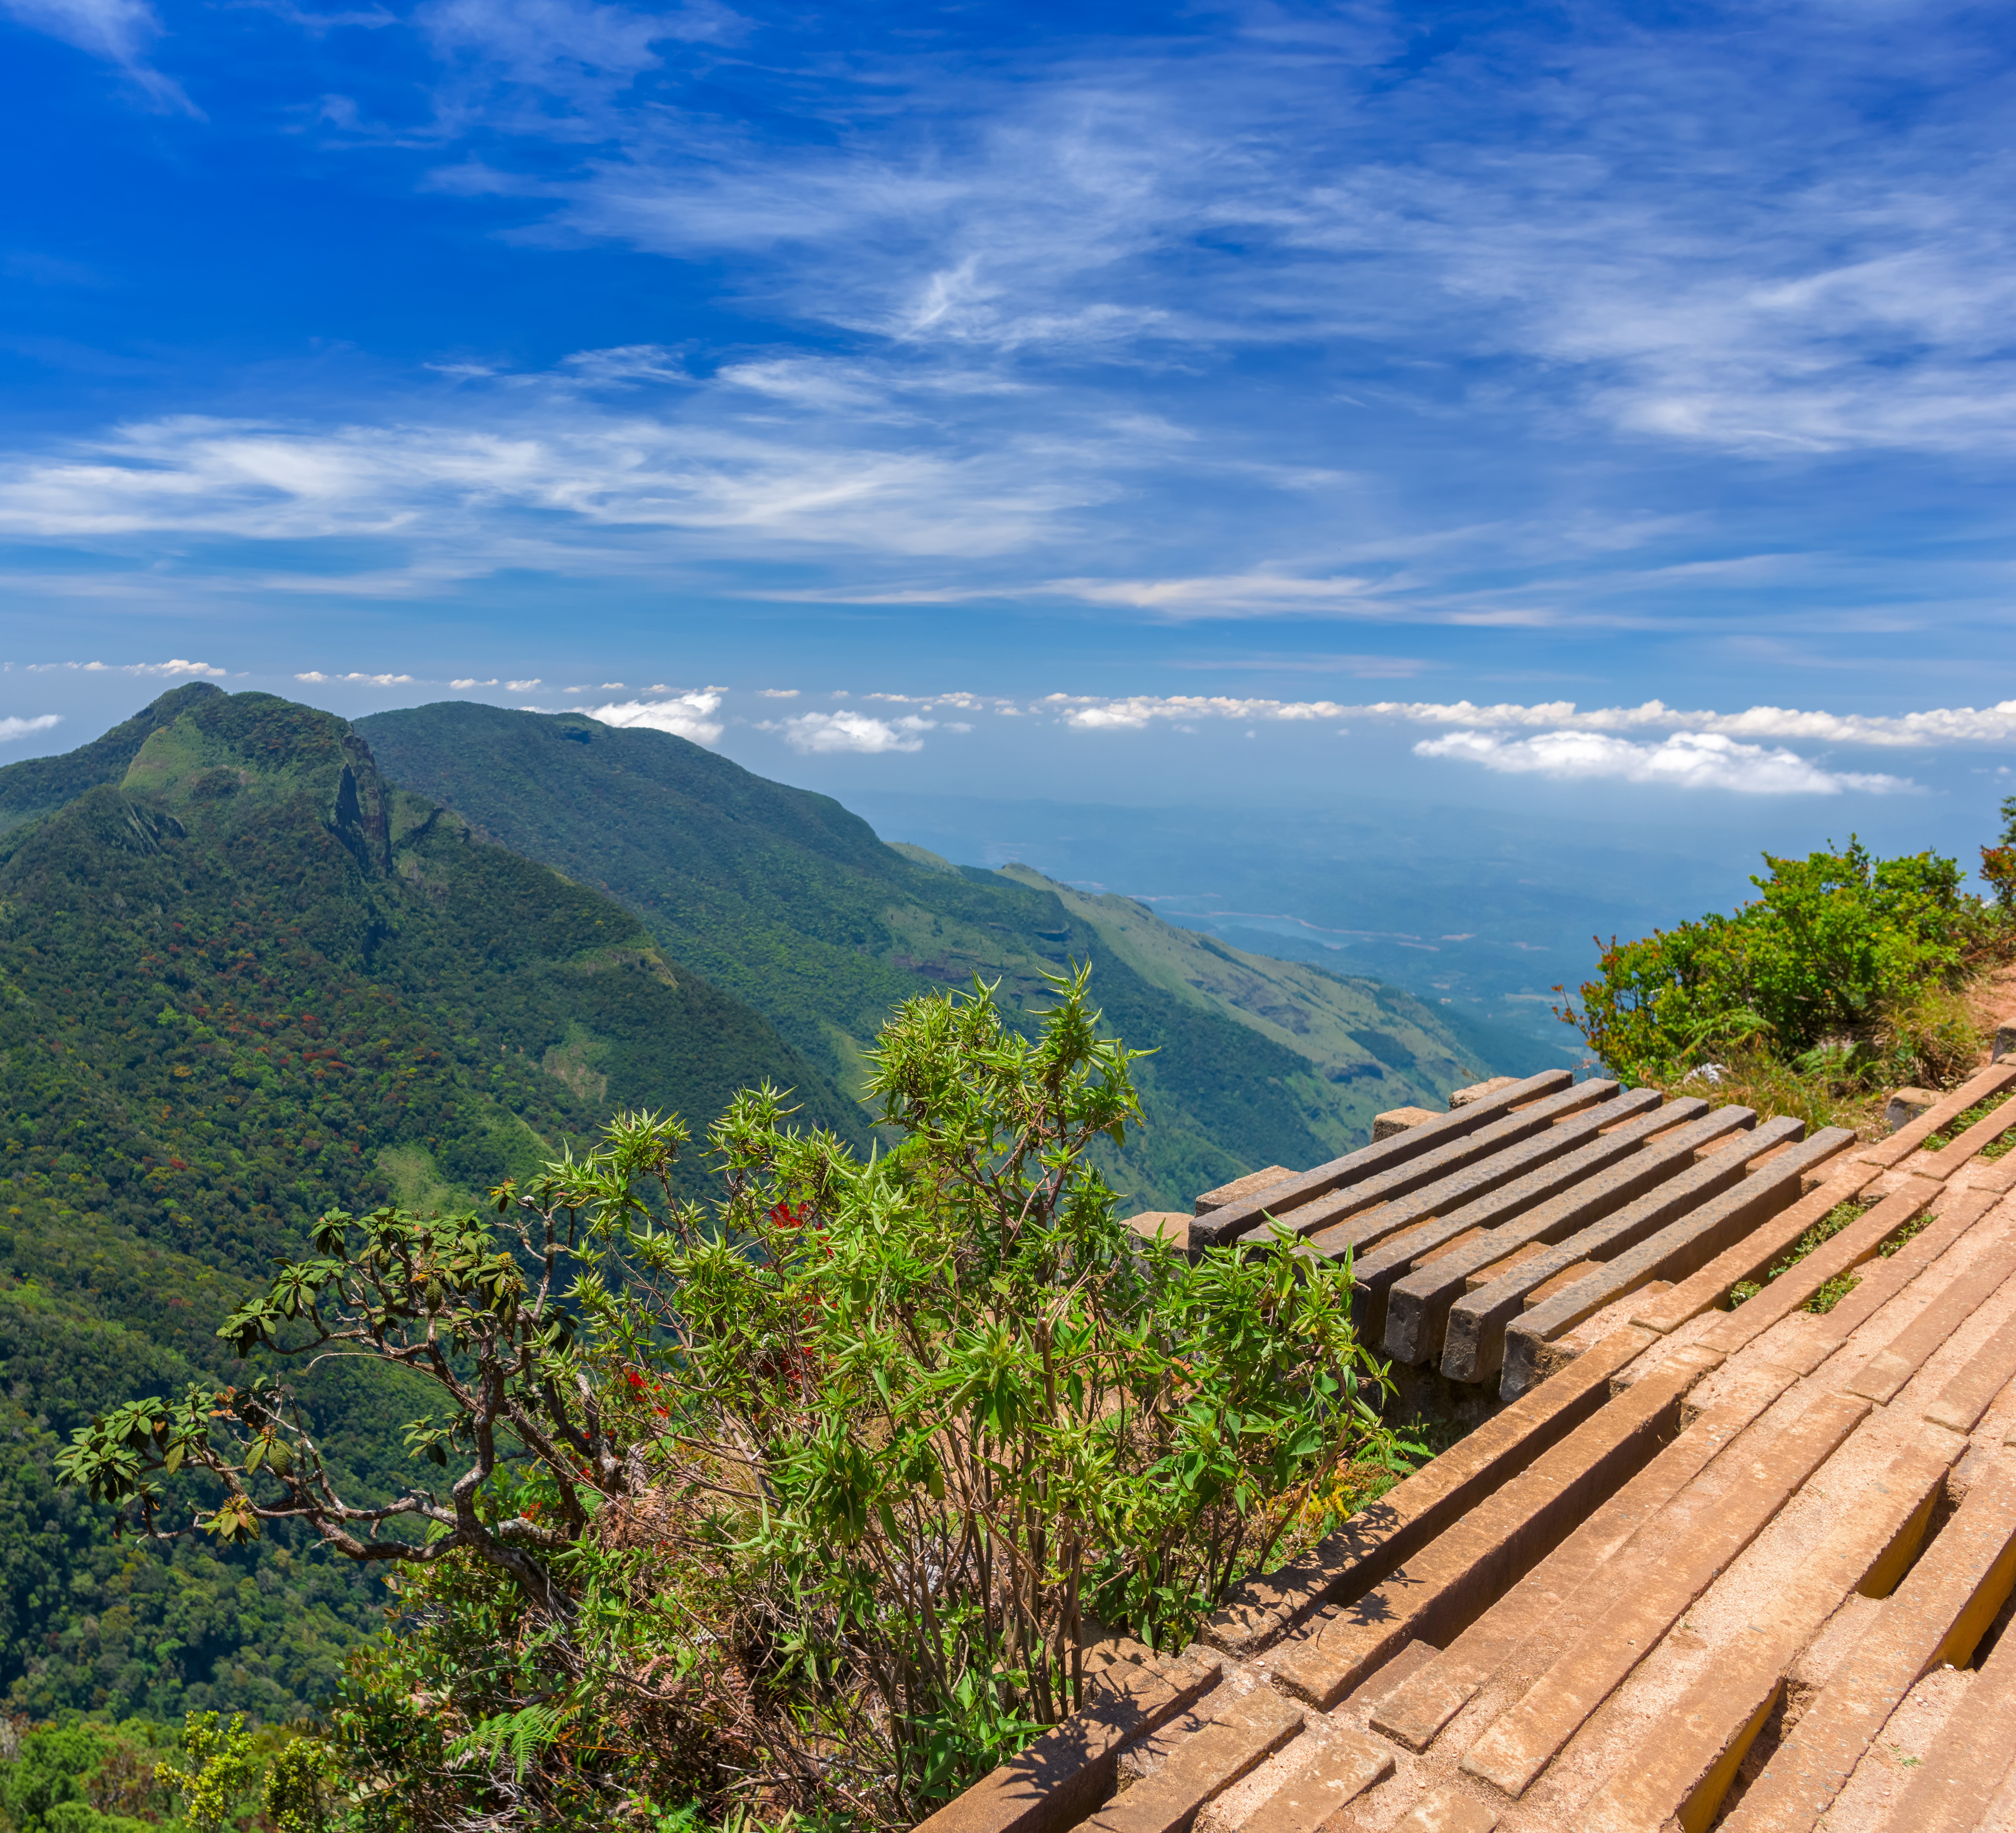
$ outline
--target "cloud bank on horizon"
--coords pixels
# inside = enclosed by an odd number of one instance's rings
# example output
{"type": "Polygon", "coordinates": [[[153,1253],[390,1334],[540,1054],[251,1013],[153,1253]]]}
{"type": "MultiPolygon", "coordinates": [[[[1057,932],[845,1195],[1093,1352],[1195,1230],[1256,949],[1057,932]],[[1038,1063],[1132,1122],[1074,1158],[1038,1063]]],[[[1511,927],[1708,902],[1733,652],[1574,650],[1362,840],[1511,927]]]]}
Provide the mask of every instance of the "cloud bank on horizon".
{"type": "MultiPolygon", "coordinates": [[[[247,670],[329,691],[421,686],[549,695],[599,620],[617,632],[593,673],[766,679],[781,655],[818,654],[838,679],[913,681],[920,654],[999,692],[782,710],[748,721],[805,758],[942,752],[974,717],[1055,721],[1080,732],[1370,719],[1422,725],[1421,765],[1785,794],[1892,792],[1910,780],[1818,754],[2016,740],[2008,494],[2016,482],[2016,175],[2007,146],[2016,40],[1969,8],[1449,10],[1409,4],[1082,10],[1046,5],[826,14],[716,0],[350,0],[346,6],[205,8],[193,0],[0,0],[1,92],[51,175],[10,232],[0,305],[0,584],[45,616],[19,633],[24,667],[85,624],[108,652],[211,654],[228,623],[247,670]],[[397,670],[295,668],[304,616],[365,632],[397,670]],[[1315,692],[1334,675],[1423,682],[1407,702],[1315,692]],[[465,667],[472,625],[499,661],[465,667]]],[[[593,687],[600,717],[716,744],[738,715],[723,690],[593,687]]]]}

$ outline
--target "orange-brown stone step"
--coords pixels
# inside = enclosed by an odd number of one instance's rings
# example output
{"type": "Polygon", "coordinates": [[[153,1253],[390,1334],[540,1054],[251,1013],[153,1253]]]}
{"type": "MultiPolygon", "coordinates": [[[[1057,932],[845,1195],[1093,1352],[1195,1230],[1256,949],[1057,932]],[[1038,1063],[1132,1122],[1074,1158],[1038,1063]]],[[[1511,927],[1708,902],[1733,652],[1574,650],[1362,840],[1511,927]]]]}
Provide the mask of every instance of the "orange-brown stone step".
{"type": "Polygon", "coordinates": [[[1627,1330],[1612,1333],[1560,1376],[1505,1408],[1327,1537],[1309,1557],[1240,1584],[1203,1629],[1204,1640],[1242,1657],[1264,1651],[1327,1602],[1354,1602],[1449,1525],[1475,1507],[1586,1421],[1608,1398],[1610,1378],[1655,1340],[1651,1333],[1627,1330]]]}
{"type": "Polygon", "coordinates": [[[1635,1536],[1631,1547],[1607,1565],[1602,1579],[1616,1598],[1578,1646],[1567,1652],[1471,1745],[1460,1768],[1517,1798],[1707,1587],[1841,1444],[1868,1411],[1867,1403],[1850,1395],[1817,1393],[1795,1420],[1773,1431],[1754,1426],[1635,1536]]]}
{"type": "Polygon", "coordinates": [[[1090,1833],[1186,1833],[1202,1806],[1302,1731],[1302,1709],[1269,1688],[1261,1687],[1219,1707],[1197,1730],[1179,1744],[1154,1774],[1134,1784],[1085,1823],[1090,1833]]]}
{"type": "Polygon", "coordinates": [[[1496,1811],[1482,1802],[1448,1788],[1435,1792],[1396,1822],[1391,1833],[1492,1833],[1499,1822],[1496,1811]]]}
{"type": "Polygon", "coordinates": [[[2005,1321],[1925,1409],[1924,1416],[1928,1422],[1965,1435],[1972,1432],[1996,1398],[2016,1377],[2016,1316],[2005,1321]]]}
{"type": "Polygon", "coordinates": [[[1843,1202],[1852,1201],[1881,1173],[1874,1166],[1852,1161],[1823,1184],[1717,1256],[1715,1259],[1631,1313],[1632,1320],[1666,1334],[1703,1313],[1722,1305],[1734,1286],[1755,1280],[1791,1249],[1811,1226],[1843,1202]]]}
{"type": "Polygon", "coordinates": [[[1941,1187],[1913,1178],[1905,1188],[1881,1200],[1849,1226],[1708,1329],[1702,1338],[1731,1355],[1804,1305],[1830,1280],[1876,1255],[1883,1243],[1939,1197],[1941,1187]]]}
{"type": "Polygon", "coordinates": [[[2016,1274],[2016,1230],[1994,1242],[1973,1266],[1955,1274],[1933,1297],[1925,1309],[1857,1371],[1843,1380],[1844,1390],[1887,1406],[1962,1323],[2016,1274]]]}
{"type": "Polygon", "coordinates": [[[1827,1810],[1913,1684],[1942,1662],[1963,1668],[2016,1582],[2016,1472],[2006,1460],[1977,1478],[1957,1511],[1848,1652],[1724,1822],[1722,1833],[1806,1833],[1827,1810]]]}
{"type": "Polygon", "coordinates": [[[1546,1360],[1546,1345],[1657,1279],[1681,1280],[1798,1198],[1805,1176],[1853,1142],[1853,1134],[1831,1127],[1773,1156],[1737,1186],[1606,1262],[1600,1270],[1507,1326],[1501,1393],[1516,1396],[1539,1377],[1546,1360]]]}
{"type": "Polygon", "coordinates": [[[1917,1118],[1881,1141],[1859,1150],[1854,1155],[1860,1161],[1881,1169],[1897,1165],[1921,1146],[1924,1140],[1978,1102],[2001,1092],[2016,1082],[2016,1058],[1985,1068],[1917,1118]]]}
{"type": "MultiPolygon", "coordinates": [[[[1312,1203],[1287,1219],[1295,1231],[1306,1236],[1306,1251],[1334,1259],[1348,1250],[1356,1255],[1427,1220],[1467,1207],[1568,1152],[1598,1129],[1602,1117],[1586,1111],[1616,1100],[1622,1092],[1615,1082],[1594,1081],[1578,1085],[1519,1111],[1473,1136],[1366,1184],[1312,1203]]],[[[1255,1245],[1265,1243],[1269,1230],[1262,1226],[1238,1238],[1255,1245]]]]}
{"type": "MultiPolygon", "coordinates": [[[[1708,1114],[1704,1103],[1672,1103],[1606,1129],[1597,1140],[1489,1200],[1447,1218],[1449,1225],[1467,1222],[1486,1230],[1455,1251],[1406,1259],[1405,1238],[1353,1265],[1360,1281],[1384,1280],[1392,1285],[1385,1313],[1385,1345],[1388,1354],[1407,1363],[1429,1359],[1440,1352],[1443,1326],[1451,1303],[1471,1288],[1472,1276],[1489,1263],[1532,1244],[1554,1244],[1595,1224],[1690,1169],[1698,1151],[1755,1124],[1751,1110],[1730,1107],[1708,1114]]],[[[1628,1093],[1611,1106],[1620,1107],[1633,1098],[1628,1093]]]]}
{"type": "Polygon", "coordinates": [[[1921,1174],[1945,1179],[1957,1172],[1966,1162],[2016,1125],[2016,1099],[2005,1101],[1942,1148],[1927,1156],[1919,1168],[1921,1174]]]}
{"type": "Polygon", "coordinates": [[[1797,1654],[1851,1593],[1886,1596],[1916,1551],[1964,1441],[1935,1430],[1904,1449],[1885,1468],[1881,1479],[1849,1503],[1796,1573],[1756,1601],[1746,1633],[1733,1647],[1718,1651],[1711,1670],[1686,1689],[1586,1806],[1578,1823],[1589,1833],[1654,1833],[1676,1817],[1685,1833],[1705,1833],[1751,1743],[1773,1708],[1797,1654]]]}
{"type": "Polygon", "coordinates": [[[1175,1720],[1220,1684],[1223,1663],[1200,1652],[1150,1669],[1120,1662],[1093,1683],[1079,1710],[921,1823],[915,1833],[1060,1833],[1076,1826],[1112,1792],[1121,1750],[1175,1720]]]}
{"type": "Polygon", "coordinates": [[[1666,1448],[1503,1598],[1417,1671],[1381,1697],[1370,1716],[1373,1728],[1416,1752],[1424,1751],[1463,1708],[1531,1639],[1557,1622],[1604,1562],[1775,1401],[1797,1377],[1791,1370],[1765,1365],[1748,1371],[1728,1395],[1704,1411],[1666,1448]]]}
{"type": "Polygon", "coordinates": [[[1227,1204],[1199,1219],[1191,1237],[1195,1244],[1215,1244],[1250,1231],[1269,1213],[1293,1224],[1291,1212],[1319,1198],[1378,1177],[1413,1160],[1485,1129],[1517,1106],[1546,1097],[1568,1086],[1573,1079],[1566,1070],[1549,1070],[1488,1095],[1464,1107],[1227,1204]]]}
{"type": "MultiPolygon", "coordinates": [[[[1445,1374],[1462,1381],[1481,1381],[1503,1366],[1505,1330],[1524,1312],[1526,1295],[1563,1268],[1611,1247],[1625,1250],[1700,1210],[1702,1205],[1743,1184],[1749,1159],[1802,1130],[1796,1120],[1770,1122],[1752,1134],[1740,1133],[1699,1160],[1692,1150],[1669,1161],[1665,1176],[1624,1205],[1566,1232],[1544,1252],[1486,1287],[1452,1299],[1447,1314],[1441,1366],[1445,1374]]],[[[1745,1108],[1725,1111],[1751,1118],[1745,1108]]]]}
{"type": "Polygon", "coordinates": [[[1334,1728],[1323,1738],[1303,1767],[1241,1823],[1240,1833],[1323,1833],[1347,1806],[1393,1773],[1396,1764],[1392,1749],[1377,1738],[1345,1728],[1334,1728]]]}
{"type": "Polygon", "coordinates": [[[1979,1190],[1955,1191],[1948,1185],[1927,1205],[1935,1211],[1917,1233],[1892,1254],[1856,1262],[1856,1284],[1827,1315],[1830,1326],[1838,1336],[1848,1337],[1942,1257],[1952,1245],[1993,1209],[1996,1199],[1993,1194],[1979,1190]]]}
{"type": "Polygon", "coordinates": [[[1898,1833],[1971,1833],[1980,1826],[2016,1759],[2016,1637],[2003,1634],[1978,1670],[1892,1812],[1888,1825],[1898,1833]]]}
{"type": "Polygon", "coordinates": [[[1477,1619],[1677,1435],[1681,1399],[1716,1360],[1684,1349],[1615,1398],[1525,1471],[1414,1554],[1386,1581],[1351,1604],[1330,1608],[1273,1654],[1273,1670],[1279,1683],[1327,1712],[1411,1638],[1442,1644],[1477,1619]]]}

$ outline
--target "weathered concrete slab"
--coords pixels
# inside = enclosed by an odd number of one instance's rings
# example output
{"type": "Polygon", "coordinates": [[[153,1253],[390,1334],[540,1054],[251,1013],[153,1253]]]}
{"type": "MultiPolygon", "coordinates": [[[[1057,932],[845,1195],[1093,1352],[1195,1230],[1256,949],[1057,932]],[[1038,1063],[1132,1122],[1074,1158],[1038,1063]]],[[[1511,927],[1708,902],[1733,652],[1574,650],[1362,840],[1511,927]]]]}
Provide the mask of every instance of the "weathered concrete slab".
{"type": "Polygon", "coordinates": [[[1193,1213],[1195,1217],[1212,1214],[1233,1204],[1255,1197],[1295,1178],[1296,1174],[1287,1168],[1275,1165],[1251,1172],[1196,1197],[1193,1213]]]}
{"type": "MultiPolygon", "coordinates": [[[[1525,1247],[1557,1242],[1603,1219],[1692,1163],[1698,1148],[1750,1124],[1749,1110],[1733,1108],[1706,1116],[1692,1103],[1658,1107],[1611,1127],[1552,1164],[1517,1179],[1489,1198],[1440,1218],[1437,1229],[1453,1241],[1467,1227],[1488,1231],[1424,1264],[1413,1244],[1396,1244],[1388,1255],[1377,1251],[1353,1264],[1355,1275],[1363,1284],[1389,1279],[1385,1325],[1385,1352],[1408,1363],[1426,1360],[1438,1349],[1449,1306],[1467,1290],[1471,1274],[1525,1247]],[[1655,1143],[1648,1143],[1653,1133],[1666,1133],[1655,1143]]],[[[1619,1107],[1633,1097],[1628,1094],[1611,1105],[1619,1107]]]]}
{"type": "Polygon", "coordinates": [[[1974,1190],[1955,1194],[1950,1186],[1928,1202],[1927,1208],[1936,1209],[1918,1234],[1888,1256],[1863,1259],[1854,1262],[1857,1284],[1828,1313],[1830,1325],[1842,1337],[1850,1334],[1943,1256],[1949,1248],[1992,1211],[1997,1199],[1991,1194],[1974,1190]]]}
{"type": "Polygon", "coordinates": [[[1943,1662],[1964,1667],[2016,1583],[2016,1475],[2004,1461],[1975,1481],[1955,1514],[1860,1637],[1724,1823],[1724,1833],[1805,1833],[1827,1810],[1901,1701],[1921,1676],[1943,1662]]]}
{"type": "Polygon", "coordinates": [[[1978,1153],[1993,1143],[2016,1125],[2016,1098],[2004,1102],[1946,1146],[1922,1159],[1918,1168],[1921,1173],[1943,1179],[1952,1176],[1978,1153]]]}
{"type": "Polygon", "coordinates": [[[1413,1751],[1424,1751],[1506,1662],[1557,1618],[1600,1568],[1780,1397],[1796,1377],[1791,1370],[1767,1367],[1733,1395],[1703,1412],[1643,1470],[1493,1606],[1413,1675],[1383,1697],[1372,1714],[1371,1726],[1413,1751]]]}
{"type": "Polygon", "coordinates": [[[1803,1129],[1797,1120],[1772,1120],[1696,1163],[1691,1151],[1669,1166],[1672,1174],[1618,1208],[1478,1291],[1451,1298],[1443,1348],[1442,1372],[1457,1380],[1481,1381],[1503,1365],[1506,1330],[1527,1310],[1527,1297],[1563,1271],[1587,1259],[1607,1261],[1684,1219],[1703,1213],[1710,1201],[1744,1184],[1750,1162],[1759,1154],[1798,1136],[1803,1129]]]}
{"type": "Polygon", "coordinates": [[[1607,1262],[1603,1270],[1508,1325],[1506,1333],[1505,1367],[1500,1392],[1514,1396],[1531,1385],[1540,1370],[1542,1345],[1655,1279],[1681,1280],[1710,1261],[1756,1225],[1798,1198],[1805,1173],[1852,1143],[1854,1136],[1841,1129],[1826,1129],[1812,1139],[1787,1148],[1738,1185],[1607,1262]]]}
{"type": "Polygon", "coordinates": [[[1957,1273],[1942,1287],[1924,1313],[1844,1382],[1845,1390],[1887,1406],[1959,1326],[2016,1273],[2016,1233],[1999,1239],[1973,1266],[1957,1273]]]}
{"type": "Polygon", "coordinates": [[[1583,1810],[1580,1824],[1592,1833],[1642,1833],[1676,1818],[1684,1829],[1707,1828],[1777,1698],[1799,1649],[1817,1632],[1849,1592],[1886,1595],[1921,1542],[1950,1465],[1964,1444],[1940,1433],[1906,1447],[1886,1468],[1881,1481],[1852,1500],[1799,1570],[1770,1596],[1759,1600],[1746,1635],[1735,1648],[1722,1650],[1712,1672],[1687,1688],[1583,1810]]]}
{"type": "MultiPolygon", "coordinates": [[[[1312,1201],[1283,1220],[1283,1225],[1308,1237],[1308,1251],[1334,1258],[1391,1235],[1450,1205],[1470,1201],[1496,1188],[1529,1167],[1571,1149],[1583,1134],[1557,1136],[1570,1117],[1617,1097],[1620,1088],[1615,1082],[1591,1081],[1548,1097],[1414,1161],[1340,1192],[1312,1201]],[[1525,1157],[1514,1158],[1513,1148],[1524,1148],[1525,1157]]],[[[1269,1228],[1265,1223],[1237,1238],[1260,1244],[1269,1237],[1269,1228]]]]}
{"type": "Polygon", "coordinates": [[[1186,1833],[1203,1806],[1301,1731],[1304,1716],[1299,1709],[1271,1690],[1260,1689],[1224,1704],[1200,1730],[1182,1742],[1154,1774],[1136,1783],[1084,1824],[1095,1833],[1186,1833]]]}
{"type": "Polygon", "coordinates": [[[1076,1826],[1113,1791],[1118,1755],[1129,1744],[1179,1716],[1219,1684],[1223,1664],[1215,1658],[1187,1659],[1151,1669],[1132,1667],[1093,1684],[1088,1705],[920,1824],[916,1833],[1059,1833],[1076,1826]]]}
{"type": "Polygon", "coordinates": [[[1349,1803],[1392,1774],[1396,1763],[1391,1748],[1377,1738],[1339,1729],[1327,1738],[1307,1765],[1241,1824],[1241,1833],[1323,1833],[1349,1803]]]}
{"type": "Polygon", "coordinates": [[[1467,1107],[1313,1169],[1257,1195],[1244,1197],[1212,1213],[1213,1229],[1199,1241],[1214,1244],[1247,1232],[1259,1223],[1264,1211],[1283,1218],[1317,1197],[1377,1176],[1453,1140],[1481,1129],[1520,1103],[1538,1100],[1568,1086],[1572,1078],[1566,1070],[1550,1070],[1527,1079],[1467,1107]]]}
{"type": "Polygon", "coordinates": [[[1412,1638],[1439,1645],[1468,1626],[1656,1455],[1679,1431],[1680,1400],[1715,1359],[1683,1352],[1616,1397],[1525,1471],[1421,1550],[1378,1586],[1352,1604],[1333,1607],[1273,1655],[1276,1683],[1327,1711],[1412,1638]]]}
{"type": "Polygon", "coordinates": [[[1246,1657],[1265,1651],[1327,1603],[1351,1603],[1373,1588],[1415,1551],[1474,1508],[1581,1425],[1608,1399],[1610,1378],[1655,1340],[1650,1333],[1625,1330],[1613,1333],[1559,1377],[1503,1410],[1320,1543],[1309,1558],[1286,1565],[1237,1587],[1200,1633],[1210,1645],[1246,1657]]]}
{"type": "Polygon", "coordinates": [[[1893,1813],[1891,1824],[1902,1833],[1971,1833],[1981,1826],[2016,1759],[2016,1636],[2001,1637],[1978,1670],[1932,1748],[1924,1756],[1893,1813]]]}
{"type": "Polygon", "coordinates": [[[1615,1600],[1579,1645],[1558,1659],[1511,1709],[1495,1721],[1463,1757],[1461,1769],[1517,1799],[1714,1579],[1841,1445],[1868,1412],[1867,1403],[1848,1395],[1821,1394],[1786,1427],[1758,1438],[1755,1427],[1661,1511],[1598,1576],[1615,1600]]]}
{"type": "Polygon", "coordinates": [[[1885,1140],[1861,1149],[1854,1156],[1878,1168],[1895,1165],[1920,1147],[1924,1140],[1977,1103],[2000,1092],[2016,1082],[2016,1060],[1989,1065],[1885,1140]]]}
{"type": "Polygon", "coordinates": [[[1797,1243],[1803,1234],[1840,1204],[1856,1199],[1881,1173],[1874,1167],[1854,1162],[1728,1248],[1710,1263],[1633,1313],[1633,1321],[1667,1334],[1705,1312],[1721,1306],[1735,1285],[1756,1280],[1797,1243]]]}

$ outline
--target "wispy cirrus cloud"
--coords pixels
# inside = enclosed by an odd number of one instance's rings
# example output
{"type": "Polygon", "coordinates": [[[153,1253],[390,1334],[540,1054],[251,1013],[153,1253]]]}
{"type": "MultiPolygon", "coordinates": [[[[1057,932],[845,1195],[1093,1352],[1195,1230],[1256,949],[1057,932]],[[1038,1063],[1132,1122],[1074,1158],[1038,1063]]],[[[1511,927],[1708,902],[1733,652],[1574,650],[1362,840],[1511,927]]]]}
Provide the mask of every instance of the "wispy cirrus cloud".
{"type": "Polygon", "coordinates": [[[0,0],[0,9],[20,23],[62,41],[117,67],[157,106],[200,117],[200,113],[176,81],[152,67],[149,53],[164,30],[159,16],[148,0],[0,0]]]}

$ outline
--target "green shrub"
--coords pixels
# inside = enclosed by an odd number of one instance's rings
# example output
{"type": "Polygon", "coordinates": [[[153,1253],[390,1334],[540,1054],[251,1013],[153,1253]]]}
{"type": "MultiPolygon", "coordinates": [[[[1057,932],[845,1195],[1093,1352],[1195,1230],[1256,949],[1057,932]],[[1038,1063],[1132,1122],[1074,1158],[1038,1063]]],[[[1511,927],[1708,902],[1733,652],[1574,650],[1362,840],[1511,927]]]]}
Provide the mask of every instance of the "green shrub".
{"type": "Polygon", "coordinates": [[[1849,1089],[1867,1086],[1901,1070],[1943,1080],[1975,1057],[1979,1033],[1954,991],[1969,978],[1971,958],[1997,927],[1979,899],[1963,895],[1959,865],[1931,852],[1879,861],[1852,837],[1848,848],[1797,859],[1765,855],[1769,873],[1751,879],[1762,895],[1730,916],[1715,914],[1604,950],[1597,979],[1580,988],[1581,1007],[1563,1009],[1607,1067],[1634,1080],[1666,1083],[1702,1064],[1762,1058],[1821,1083],[1849,1089]]]}
{"type": "Polygon", "coordinates": [[[1284,1237],[1258,1255],[1215,1249],[1192,1261],[1127,1229],[1087,1150],[1139,1122],[1128,1050],[1101,1039],[1083,972],[1063,978],[1033,1036],[1010,1027],[988,989],[909,1000],[880,1033],[870,1084],[898,1147],[864,1159],[831,1133],[796,1131],[774,1090],[744,1091],[709,1136],[722,1194],[704,1208],[682,1197],[677,1119],[621,1116],[594,1152],[495,1192],[497,1217],[329,1215],[315,1230],[316,1258],[288,1264],[221,1332],[242,1353],[366,1355],[424,1376],[440,1407],[405,1429],[427,1480],[375,1508],[345,1501],[295,1396],[283,1381],[133,1403],[76,1434],[67,1477],[136,1513],[145,1529],[246,1540],[283,1518],[309,1522],[329,1547],[394,1575],[396,1633],[354,1664],[335,1723],[366,1828],[653,1825],[687,1806],[905,1827],[1069,1711],[1084,1694],[1084,1648],[1110,1630],[1178,1645],[1237,1579],[1355,1485],[1336,1479],[1400,1457],[1376,1410],[1386,1381],[1352,1331],[1349,1266],[1301,1259],[1284,1237]],[[169,1482],[200,1471],[220,1498],[171,1522],[169,1482]]]}

